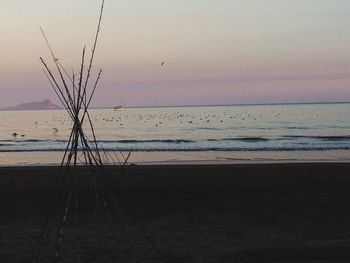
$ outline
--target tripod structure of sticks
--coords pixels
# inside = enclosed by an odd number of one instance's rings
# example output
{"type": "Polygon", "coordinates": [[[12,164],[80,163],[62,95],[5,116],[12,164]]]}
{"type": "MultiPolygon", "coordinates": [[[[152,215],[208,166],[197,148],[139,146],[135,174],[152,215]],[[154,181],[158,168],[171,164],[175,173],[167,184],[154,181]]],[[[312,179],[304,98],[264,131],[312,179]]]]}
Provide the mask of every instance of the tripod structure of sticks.
{"type": "Polygon", "coordinates": [[[46,256],[49,250],[48,245],[50,238],[50,223],[57,230],[53,238],[54,244],[50,251],[54,251],[53,262],[67,261],[67,255],[76,262],[81,262],[82,258],[80,246],[81,238],[79,231],[80,224],[79,187],[79,171],[86,175],[90,183],[92,205],[97,222],[108,225],[108,232],[113,233],[114,245],[119,252],[119,258],[121,262],[140,262],[136,247],[135,240],[141,238],[147,242],[152,250],[161,258],[161,262],[167,262],[149,235],[144,230],[126,211],[112,187],[115,184],[111,175],[115,170],[115,166],[118,162],[121,166],[125,166],[131,154],[125,155],[119,151],[121,158],[117,156],[117,151],[107,151],[99,147],[89,110],[90,104],[97,88],[103,70],[99,70],[96,79],[92,81],[92,70],[101,24],[104,6],[104,0],[102,0],[96,33],[90,56],[87,60],[85,45],[82,51],[80,69],[78,73],[69,74],[55,54],[43,29],[40,27],[43,36],[53,60],[53,68],[40,56],[40,60],[43,66],[43,71],[55,93],[70,117],[73,124],[61,164],[61,170],[57,177],[54,188],[55,194],[55,203],[48,214],[42,231],[38,239],[33,253],[32,262],[36,263],[49,260],[46,256]],[[73,245],[63,247],[64,240],[68,239],[66,235],[68,226],[70,229],[69,233],[73,233],[73,245]]]}

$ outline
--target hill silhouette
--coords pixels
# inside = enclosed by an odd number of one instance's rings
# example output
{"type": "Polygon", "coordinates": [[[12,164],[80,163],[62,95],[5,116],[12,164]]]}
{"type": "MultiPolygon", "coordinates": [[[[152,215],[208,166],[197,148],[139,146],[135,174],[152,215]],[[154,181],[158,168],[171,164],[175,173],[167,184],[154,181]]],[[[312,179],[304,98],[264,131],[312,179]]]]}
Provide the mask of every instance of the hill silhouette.
{"type": "Polygon", "coordinates": [[[12,106],[4,108],[0,108],[0,110],[48,110],[61,109],[61,108],[50,100],[49,99],[45,99],[45,100],[37,102],[34,102],[22,103],[15,106],[12,106]]]}

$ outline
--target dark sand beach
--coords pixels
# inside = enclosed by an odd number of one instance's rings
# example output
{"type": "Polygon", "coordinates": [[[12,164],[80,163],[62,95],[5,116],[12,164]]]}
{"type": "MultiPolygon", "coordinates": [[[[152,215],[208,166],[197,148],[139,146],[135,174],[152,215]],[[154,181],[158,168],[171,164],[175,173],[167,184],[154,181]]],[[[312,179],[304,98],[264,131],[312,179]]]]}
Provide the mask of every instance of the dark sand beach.
{"type": "MultiPolygon", "coordinates": [[[[108,183],[97,178],[98,195],[106,198],[100,202],[100,210],[96,210],[90,179],[83,170],[77,172],[78,207],[71,208],[59,248],[60,255],[59,262],[132,262],[350,262],[350,163],[301,163],[294,164],[191,165],[163,166],[129,166],[122,170],[115,169],[108,177],[108,183]]],[[[31,262],[40,250],[41,262],[55,262],[55,242],[63,211],[59,206],[55,208],[57,194],[54,190],[56,175],[60,169],[53,167],[0,168],[0,262],[31,262]],[[47,230],[43,242],[39,242],[45,225],[47,230]]]]}

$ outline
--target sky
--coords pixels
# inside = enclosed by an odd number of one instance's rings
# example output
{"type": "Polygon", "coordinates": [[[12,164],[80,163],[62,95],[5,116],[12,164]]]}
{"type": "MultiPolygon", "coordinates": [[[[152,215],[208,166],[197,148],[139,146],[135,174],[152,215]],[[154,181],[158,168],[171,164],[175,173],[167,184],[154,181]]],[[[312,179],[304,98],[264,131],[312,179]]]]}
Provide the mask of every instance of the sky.
{"type": "MultiPolygon", "coordinates": [[[[126,106],[148,106],[261,103],[350,101],[350,0],[218,0],[106,0],[101,32],[94,67],[95,76],[99,69],[103,68],[103,75],[92,104],[99,107],[107,107],[122,104],[126,106]]],[[[48,62],[52,61],[40,32],[39,25],[43,27],[61,63],[70,71],[79,69],[82,48],[85,44],[91,50],[100,6],[100,0],[13,0],[0,2],[0,107],[31,101],[38,101],[47,98],[58,102],[43,73],[39,57],[44,57],[48,62]]]]}

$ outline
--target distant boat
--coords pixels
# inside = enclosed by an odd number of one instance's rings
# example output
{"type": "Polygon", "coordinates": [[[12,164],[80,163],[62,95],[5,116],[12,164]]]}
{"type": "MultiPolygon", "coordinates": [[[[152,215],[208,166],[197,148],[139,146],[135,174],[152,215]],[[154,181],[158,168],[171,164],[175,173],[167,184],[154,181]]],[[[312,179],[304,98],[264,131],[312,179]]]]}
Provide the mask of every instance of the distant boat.
{"type": "Polygon", "coordinates": [[[122,105],[126,105],[125,104],[124,100],[122,96],[120,96],[121,104],[116,106],[115,105],[113,109],[116,111],[126,110],[125,106],[122,105]]]}
{"type": "Polygon", "coordinates": [[[114,109],[116,111],[126,110],[125,109],[123,106],[119,105],[117,106],[115,106],[114,109]]]}

